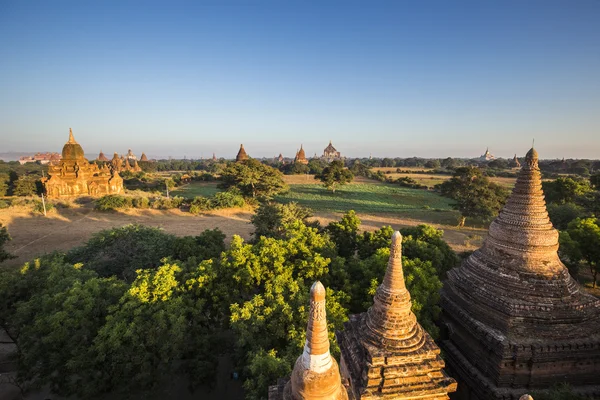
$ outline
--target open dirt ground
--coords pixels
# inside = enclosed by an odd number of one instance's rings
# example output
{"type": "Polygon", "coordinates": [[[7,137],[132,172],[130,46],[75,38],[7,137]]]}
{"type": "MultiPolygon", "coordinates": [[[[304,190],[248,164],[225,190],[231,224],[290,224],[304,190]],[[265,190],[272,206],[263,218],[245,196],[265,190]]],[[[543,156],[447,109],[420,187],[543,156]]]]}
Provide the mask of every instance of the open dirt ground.
{"type": "MultiPolygon", "coordinates": [[[[40,255],[57,250],[64,251],[83,244],[95,233],[102,230],[134,223],[163,228],[167,232],[182,236],[199,234],[206,229],[220,228],[230,238],[236,234],[246,239],[250,238],[253,228],[249,221],[253,211],[247,210],[230,210],[215,212],[205,215],[196,216],[177,210],[130,210],[123,212],[101,212],[93,210],[90,205],[56,209],[45,217],[39,214],[34,214],[26,208],[12,208],[0,210],[0,223],[7,227],[13,240],[7,244],[6,250],[19,257],[2,264],[8,266],[17,266],[40,255]]],[[[445,230],[445,238],[457,252],[476,248],[485,232],[481,229],[458,229],[448,226],[434,225],[445,230]]],[[[384,215],[358,214],[363,222],[363,229],[373,230],[385,225],[391,225],[395,228],[417,225],[424,222],[418,219],[402,218],[392,215],[384,215]]],[[[338,213],[322,213],[316,214],[315,218],[326,224],[342,215],[338,213]]]]}

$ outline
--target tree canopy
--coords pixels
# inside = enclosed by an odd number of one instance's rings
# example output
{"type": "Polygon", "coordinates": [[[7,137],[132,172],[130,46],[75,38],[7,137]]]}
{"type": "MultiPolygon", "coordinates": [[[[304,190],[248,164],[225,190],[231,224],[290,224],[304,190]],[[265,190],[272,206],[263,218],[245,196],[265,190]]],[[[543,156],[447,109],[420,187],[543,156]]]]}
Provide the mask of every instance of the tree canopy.
{"type": "Polygon", "coordinates": [[[315,179],[320,180],[326,188],[334,193],[337,187],[352,182],[354,177],[353,173],[349,170],[345,168],[343,162],[338,160],[333,161],[321,171],[321,173],[315,175],[315,179]]]}
{"type": "Polygon", "coordinates": [[[254,159],[249,159],[241,162],[229,163],[227,167],[221,172],[221,182],[219,186],[226,189],[232,187],[238,188],[244,196],[255,198],[264,198],[268,199],[280,193],[287,191],[288,187],[283,180],[283,174],[278,170],[262,163],[254,159]]]}
{"type": "Polygon", "coordinates": [[[600,221],[596,218],[577,218],[569,223],[566,231],[562,232],[560,237],[561,247],[561,253],[567,257],[568,261],[577,263],[581,262],[588,266],[593,277],[593,287],[596,287],[597,277],[600,267],[600,221]]]}
{"type": "Polygon", "coordinates": [[[466,218],[471,218],[488,219],[496,215],[504,204],[508,196],[508,191],[499,185],[492,182],[485,176],[479,168],[475,167],[463,167],[457,168],[453,176],[448,180],[439,185],[439,189],[443,195],[452,199],[455,201],[454,207],[461,213],[460,227],[464,226],[466,218]]]}

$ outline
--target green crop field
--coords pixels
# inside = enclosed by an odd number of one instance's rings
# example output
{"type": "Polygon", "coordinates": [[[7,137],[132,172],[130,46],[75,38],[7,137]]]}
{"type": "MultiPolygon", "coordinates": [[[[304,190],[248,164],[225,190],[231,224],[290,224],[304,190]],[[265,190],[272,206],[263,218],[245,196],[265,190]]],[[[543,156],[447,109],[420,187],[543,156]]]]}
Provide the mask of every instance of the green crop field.
{"type": "Polygon", "coordinates": [[[173,195],[180,196],[187,198],[193,198],[197,196],[211,196],[220,191],[217,187],[217,182],[192,182],[182,186],[175,189],[171,192],[173,195]]]}
{"type": "Polygon", "coordinates": [[[343,186],[332,193],[320,185],[304,184],[290,185],[290,192],[279,196],[275,200],[285,203],[293,201],[310,208],[317,212],[321,211],[334,212],[345,212],[352,210],[361,213],[383,213],[416,212],[421,215],[424,210],[429,213],[440,212],[454,212],[451,207],[451,201],[431,191],[405,188],[393,185],[378,183],[363,183],[343,186]]]}

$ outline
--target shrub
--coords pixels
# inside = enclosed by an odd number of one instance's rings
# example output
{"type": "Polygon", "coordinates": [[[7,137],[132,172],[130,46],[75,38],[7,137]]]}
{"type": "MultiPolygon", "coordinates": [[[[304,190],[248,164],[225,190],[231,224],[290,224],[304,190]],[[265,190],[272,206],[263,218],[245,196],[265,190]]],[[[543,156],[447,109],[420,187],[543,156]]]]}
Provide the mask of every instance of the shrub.
{"type": "Polygon", "coordinates": [[[190,213],[196,215],[203,211],[207,211],[212,209],[211,200],[208,198],[202,196],[198,196],[196,197],[195,197],[190,206],[190,213]]]}
{"type": "Polygon", "coordinates": [[[178,208],[182,205],[184,201],[183,197],[175,196],[176,197],[169,198],[163,197],[155,198],[152,204],[152,208],[157,209],[166,210],[171,209],[178,208]]]}
{"type": "Polygon", "coordinates": [[[119,195],[106,195],[96,200],[95,209],[102,211],[106,211],[131,208],[132,202],[131,198],[126,197],[119,195]]]}
{"type": "Polygon", "coordinates": [[[10,203],[4,200],[0,200],[0,209],[4,209],[10,207],[10,203]]]}
{"type": "Polygon", "coordinates": [[[211,201],[212,208],[225,208],[244,207],[245,203],[244,199],[238,190],[231,190],[229,191],[216,193],[211,201]]]}
{"type": "Polygon", "coordinates": [[[146,209],[150,207],[150,202],[148,198],[146,197],[134,197],[132,201],[132,204],[134,208],[141,209],[146,209]]]}
{"type": "MultiPolygon", "coordinates": [[[[44,213],[44,204],[40,201],[35,201],[34,203],[33,210],[34,212],[38,212],[42,214],[44,213]]],[[[46,212],[50,212],[50,211],[54,210],[55,206],[53,203],[47,202],[45,204],[46,212]]]]}

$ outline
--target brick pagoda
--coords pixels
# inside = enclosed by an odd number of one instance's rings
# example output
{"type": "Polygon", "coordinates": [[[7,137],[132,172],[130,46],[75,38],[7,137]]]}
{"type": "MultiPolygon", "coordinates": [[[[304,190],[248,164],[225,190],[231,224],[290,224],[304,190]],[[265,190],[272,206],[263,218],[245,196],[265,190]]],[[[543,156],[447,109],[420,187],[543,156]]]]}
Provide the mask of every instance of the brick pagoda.
{"type": "Polygon", "coordinates": [[[460,399],[517,399],[529,389],[548,388],[558,382],[568,382],[574,390],[596,398],[600,397],[600,306],[600,300],[582,292],[558,257],[558,233],[549,220],[541,184],[537,152],[532,148],[528,153],[512,193],[499,215],[490,225],[489,233],[482,246],[463,262],[462,266],[450,271],[442,292],[442,319],[447,338],[443,343],[449,367],[460,383],[459,388],[460,399]]]}
{"type": "Polygon", "coordinates": [[[336,333],[341,351],[341,370],[343,377],[348,379],[350,387],[349,393],[351,399],[420,399],[437,400],[448,399],[448,393],[456,391],[457,383],[443,372],[444,362],[440,356],[440,350],[429,335],[420,325],[411,309],[411,298],[404,281],[401,247],[402,237],[398,231],[393,234],[389,261],[383,282],[377,289],[372,307],[365,313],[350,316],[349,322],[345,323],[344,331],[336,333]]]}

